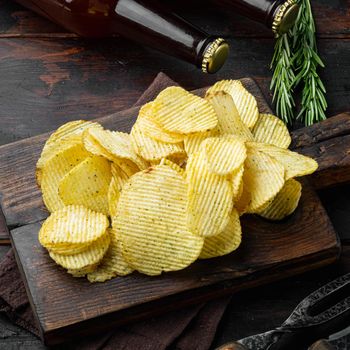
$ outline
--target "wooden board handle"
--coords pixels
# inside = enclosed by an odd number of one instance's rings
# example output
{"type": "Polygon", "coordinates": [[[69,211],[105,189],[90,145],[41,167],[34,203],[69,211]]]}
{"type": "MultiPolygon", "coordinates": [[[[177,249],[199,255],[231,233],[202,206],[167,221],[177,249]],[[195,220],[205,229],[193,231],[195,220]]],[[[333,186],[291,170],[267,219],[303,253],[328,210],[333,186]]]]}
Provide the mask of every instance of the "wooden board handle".
{"type": "Polygon", "coordinates": [[[292,141],[291,148],[299,153],[309,156],[316,160],[319,164],[319,168],[314,174],[310,176],[311,181],[316,189],[321,189],[343,184],[350,183],[350,112],[343,113],[319,123],[292,132],[292,141]]]}

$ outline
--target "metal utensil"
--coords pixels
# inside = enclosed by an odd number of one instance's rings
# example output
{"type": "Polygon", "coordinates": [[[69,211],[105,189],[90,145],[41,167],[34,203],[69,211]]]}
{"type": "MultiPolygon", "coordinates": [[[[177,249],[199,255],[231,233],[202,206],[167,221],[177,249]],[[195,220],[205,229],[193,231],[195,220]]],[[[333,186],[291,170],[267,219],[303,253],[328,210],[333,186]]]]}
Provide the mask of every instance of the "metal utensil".
{"type": "MultiPolygon", "coordinates": [[[[308,349],[311,350],[336,350],[328,341],[324,340],[320,340],[311,345],[312,346],[308,349]]],[[[217,350],[248,350],[248,348],[237,342],[233,342],[228,344],[227,344],[218,348],[217,350]]]]}
{"type": "MultiPolygon", "coordinates": [[[[314,292],[304,299],[296,308],[285,322],[279,327],[273,330],[263,333],[255,335],[240,340],[237,342],[249,350],[306,350],[315,342],[321,339],[332,340],[340,338],[338,333],[350,326],[350,273],[349,273],[327,284],[314,292]]],[[[229,343],[219,348],[224,350],[226,345],[226,347],[235,345],[235,343],[229,343]]],[[[338,349],[347,350],[347,348],[338,347],[338,349]]],[[[241,349],[233,347],[232,350],[241,349]]],[[[324,349],[327,344],[323,343],[324,349]]]]}

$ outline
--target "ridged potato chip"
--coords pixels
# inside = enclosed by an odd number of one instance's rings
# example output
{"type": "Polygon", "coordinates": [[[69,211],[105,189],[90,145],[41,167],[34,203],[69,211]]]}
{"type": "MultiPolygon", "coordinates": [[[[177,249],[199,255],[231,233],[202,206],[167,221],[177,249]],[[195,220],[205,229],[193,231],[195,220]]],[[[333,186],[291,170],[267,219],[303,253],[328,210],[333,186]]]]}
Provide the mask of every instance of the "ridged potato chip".
{"type": "Polygon", "coordinates": [[[63,255],[59,254],[49,251],[50,257],[59,265],[68,270],[79,270],[83,273],[89,270],[97,267],[98,263],[102,260],[108,249],[110,242],[110,236],[107,232],[103,236],[98,239],[92,244],[84,251],[80,253],[69,255],[63,255]]]}
{"type": "Polygon", "coordinates": [[[85,131],[83,136],[86,149],[93,154],[105,157],[111,161],[116,162],[121,168],[125,164],[126,166],[124,170],[131,175],[136,172],[147,168],[148,166],[147,162],[145,161],[136,154],[133,148],[130,135],[125,133],[96,128],[90,128],[85,131]]]}
{"type": "Polygon", "coordinates": [[[53,157],[46,161],[42,169],[41,186],[44,204],[50,212],[53,212],[65,206],[61,199],[58,192],[59,184],[62,178],[71,170],[91,155],[84,147],[82,143],[77,144],[74,144],[60,151],[53,157]]]}
{"type": "Polygon", "coordinates": [[[59,184],[58,192],[61,199],[65,205],[82,205],[90,209],[107,215],[109,214],[108,201],[107,195],[112,176],[110,162],[105,158],[98,156],[92,156],[87,158],[72,169],[62,178],[59,184]]]}
{"type": "Polygon", "coordinates": [[[97,266],[98,265],[90,265],[85,268],[81,269],[68,269],[67,272],[68,273],[72,275],[72,276],[76,278],[80,278],[84,277],[89,273],[91,273],[96,270],[97,266]]]}
{"type": "Polygon", "coordinates": [[[258,119],[252,130],[252,133],[254,137],[254,141],[261,143],[265,143],[274,145],[283,148],[287,149],[291,142],[291,138],[287,126],[277,117],[273,115],[269,114],[260,114],[258,119]]]}
{"type": "Polygon", "coordinates": [[[262,211],[257,214],[267,219],[274,220],[281,220],[290,215],[294,212],[298,205],[301,196],[302,188],[301,184],[297,181],[293,179],[289,179],[285,184],[281,190],[276,196],[268,207],[262,211]]]}
{"type": "Polygon", "coordinates": [[[125,276],[133,272],[133,270],[127,263],[124,258],[122,254],[122,245],[118,237],[117,231],[114,229],[110,229],[109,232],[111,241],[107,252],[98,266],[96,270],[91,273],[87,274],[87,277],[90,282],[104,282],[108,280],[117,276],[125,276]]]}
{"type": "Polygon", "coordinates": [[[208,138],[216,136],[220,133],[215,129],[207,132],[190,134],[185,137],[184,142],[184,147],[186,152],[188,156],[192,154],[196,153],[200,151],[200,147],[203,141],[208,138]]]}
{"type": "Polygon", "coordinates": [[[209,138],[204,141],[201,146],[201,150],[204,154],[208,169],[213,173],[220,175],[227,175],[231,173],[240,168],[243,164],[247,156],[246,152],[246,148],[244,142],[240,139],[232,135],[226,135],[226,137],[215,137],[209,138]]]}
{"type": "Polygon", "coordinates": [[[197,153],[190,156],[187,164],[186,175],[188,186],[188,200],[186,212],[187,214],[187,225],[190,231],[202,237],[207,237],[216,235],[223,231],[229,220],[229,215],[232,210],[233,204],[233,189],[229,176],[221,176],[213,173],[208,170],[205,158],[202,153],[197,153]]]}
{"type": "Polygon", "coordinates": [[[140,168],[133,162],[127,159],[123,159],[115,158],[114,163],[119,166],[128,177],[129,177],[136,173],[140,171],[140,168]]]}
{"type": "Polygon", "coordinates": [[[119,200],[121,189],[117,182],[117,181],[113,176],[112,178],[109,187],[107,198],[108,198],[108,202],[109,214],[112,219],[112,221],[117,212],[117,205],[119,200]]]}
{"type": "Polygon", "coordinates": [[[206,94],[206,98],[210,103],[213,107],[217,115],[218,120],[217,129],[220,134],[231,134],[241,138],[242,140],[247,141],[253,141],[254,139],[252,134],[248,127],[244,123],[240,117],[238,113],[234,102],[231,96],[227,92],[222,91],[206,94]]]}
{"type": "Polygon", "coordinates": [[[146,160],[151,161],[159,160],[167,157],[173,155],[177,155],[182,156],[185,152],[183,147],[183,143],[167,143],[155,140],[152,138],[145,135],[140,128],[139,122],[137,120],[131,131],[131,137],[133,146],[137,154],[146,160]]]}
{"type": "Polygon", "coordinates": [[[239,113],[240,117],[244,124],[250,128],[253,128],[258,119],[259,115],[258,107],[257,102],[254,96],[247,91],[243,85],[239,80],[223,80],[218,82],[207,91],[207,95],[218,91],[223,91],[230,94],[239,113]]]}
{"type": "Polygon", "coordinates": [[[235,172],[231,174],[231,180],[233,192],[233,201],[236,202],[240,199],[243,191],[243,181],[244,165],[241,165],[235,172]]]}
{"type": "Polygon", "coordinates": [[[111,165],[111,169],[112,175],[116,180],[120,188],[124,187],[123,186],[129,178],[129,176],[118,166],[112,163],[111,165]]]}
{"type": "Polygon", "coordinates": [[[169,132],[165,130],[159,125],[154,121],[152,109],[153,109],[153,102],[150,102],[141,107],[138,117],[139,126],[141,130],[145,135],[154,139],[158,141],[169,143],[181,143],[184,139],[185,135],[176,133],[169,132]]]}
{"type": "Polygon", "coordinates": [[[242,232],[241,228],[240,219],[237,211],[234,208],[229,219],[228,223],[223,231],[217,235],[212,237],[206,237],[204,243],[199,259],[205,259],[217,257],[229,254],[238,248],[241,242],[242,232]]]}
{"type": "Polygon", "coordinates": [[[118,205],[118,213],[114,224],[123,246],[123,255],[130,266],[139,272],[149,275],[158,275],[165,271],[175,271],[185,268],[198,258],[203,244],[203,239],[191,233],[186,226],[186,202],[187,186],[183,176],[168,166],[159,165],[133,175],[125,185],[121,193],[118,205]]]}
{"type": "Polygon", "coordinates": [[[185,134],[207,131],[214,128],[217,124],[217,116],[212,106],[205,100],[188,92],[182,88],[174,86],[164,89],[157,97],[153,103],[153,118],[162,128],[170,132],[185,134]]]}
{"type": "Polygon", "coordinates": [[[42,169],[46,161],[56,154],[62,149],[65,148],[65,144],[76,143],[82,143],[82,135],[84,131],[88,128],[92,127],[99,128],[97,127],[103,128],[97,123],[88,121],[80,120],[76,121],[68,122],[60,127],[54,132],[50,136],[46,142],[44,146],[40,157],[36,165],[37,169],[42,169]]]}
{"type": "Polygon", "coordinates": [[[266,154],[252,147],[248,147],[247,157],[245,163],[245,168],[243,176],[243,192],[248,191],[251,197],[249,207],[245,210],[249,213],[255,213],[260,211],[267,207],[272,200],[282,188],[284,184],[284,179],[285,171],[283,166],[278,161],[266,154]]]}
{"type": "Polygon", "coordinates": [[[244,184],[243,180],[242,180],[239,191],[240,191],[240,194],[239,199],[236,200],[234,204],[234,206],[239,214],[241,216],[246,213],[249,207],[252,200],[252,197],[250,193],[247,189],[247,188],[244,184]]]}
{"type": "Polygon", "coordinates": [[[285,180],[288,180],[292,178],[297,177],[303,176],[311,174],[317,170],[318,166],[317,162],[311,158],[286,149],[280,148],[276,146],[267,144],[253,142],[246,145],[251,149],[253,148],[262,152],[277,160],[285,169],[285,180]]]}
{"type": "Polygon", "coordinates": [[[51,146],[46,149],[45,152],[43,151],[37,163],[36,168],[35,174],[36,178],[36,181],[39,187],[41,187],[42,179],[42,169],[49,160],[54,157],[59,153],[75,145],[81,145],[82,143],[81,135],[72,135],[72,136],[66,139],[61,140],[54,146],[56,147],[51,147],[51,146]]]}
{"type": "Polygon", "coordinates": [[[112,169],[112,177],[109,188],[107,198],[108,196],[108,200],[109,214],[113,222],[117,212],[117,207],[120,195],[121,192],[124,185],[128,179],[129,177],[117,166],[112,164],[111,171],[112,169]]]}
{"type": "Polygon", "coordinates": [[[40,244],[52,252],[67,255],[76,254],[86,250],[90,244],[100,238],[105,234],[109,224],[108,218],[103,214],[95,212],[82,206],[76,206],[68,206],[54,212],[46,219],[41,228],[39,234],[39,240],[40,244]]]}
{"type": "Polygon", "coordinates": [[[92,127],[97,128],[102,128],[102,126],[98,123],[89,121],[81,120],[75,120],[77,121],[68,122],[59,127],[54,133],[52,133],[46,142],[46,144],[44,148],[48,146],[53,146],[58,142],[62,140],[66,140],[70,138],[70,137],[74,135],[78,136],[82,136],[83,132],[87,129],[92,127]]]}
{"type": "Polygon", "coordinates": [[[185,171],[183,168],[182,168],[177,164],[170,160],[166,158],[164,158],[160,161],[160,165],[164,165],[168,166],[179,173],[179,174],[184,175],[185,171]]]}
{"type": "Polygon", "coordinates": [[[172,155],[167,157],[166,159],[178,165],[182,168],[185,168],[187,163],[187,159],[188,159],[187,155],[185,152],[179,155],[172,155]]]}

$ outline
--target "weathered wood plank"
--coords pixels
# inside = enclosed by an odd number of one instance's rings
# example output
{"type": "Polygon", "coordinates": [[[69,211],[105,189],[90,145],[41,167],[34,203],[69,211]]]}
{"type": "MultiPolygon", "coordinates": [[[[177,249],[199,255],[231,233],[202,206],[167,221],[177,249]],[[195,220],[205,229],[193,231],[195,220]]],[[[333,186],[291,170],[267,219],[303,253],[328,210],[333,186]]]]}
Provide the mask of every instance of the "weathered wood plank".
{"type": "Polygon", "coordinates": [[[350,113],[344,113],[320,123],[315,124],[312,126],[300,129],[292,132],[292,142],[291,147],[300,153],[311,157],[317,161],[319,165],[318,171],[309,177],[315,189],[322,189],[343,184],[350,183],[350,113]]]}
{"type": "Polygon", "coordinates": [[[292,139],[291,148],[297,149],[299,148],[311,146],[320,142],[335,138],[340,136],[349,135],[350,133],[350,112],[346,112],[340,114],[336,116],[336,119],[332,118],[305,128],[301,128],[292,132],[292,139]]]}
{"type": "MultiPolygon", "coordinates": [[[[1,244],[8,244],[10,243],[9,238],[9,233],[6,221],[4,215],[3,215],[1,207],[0,208],[0,240],[1,244]]],[[[1,255],[0,258],[1,260],[1,255]]]]}
{"type": "Polygon", "coordinates": [[[323,189],[328,187],[337,186],[348,183],[350,182],[350,135],[346,135],[323,141],[315,145],[299,149],[300,153],[311,157],[318,161],[319,165],[318,171],[310,176],[310,177],[313,184],[316,189],[323,189]],[[327,154],[327,160],[323,155],[327,154]]]}

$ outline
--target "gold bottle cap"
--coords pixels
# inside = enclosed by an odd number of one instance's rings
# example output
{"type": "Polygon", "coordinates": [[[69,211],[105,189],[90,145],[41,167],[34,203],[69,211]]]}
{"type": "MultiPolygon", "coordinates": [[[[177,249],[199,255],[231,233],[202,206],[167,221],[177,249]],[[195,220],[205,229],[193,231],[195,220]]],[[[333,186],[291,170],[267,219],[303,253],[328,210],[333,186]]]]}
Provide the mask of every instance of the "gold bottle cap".
{"type": "Polygon", "coordinates": [[[211,43],[206,50],[203,56],[202,67],[202,71],[206,73],[216,73],[224,64],[228,57],[229,53],[229,46],[227,42],[222,38],[218,38],[211,43]]]}
{"type": "Polygon", "coordinates": [[[299,5],[293,0],[288,0],[283,4],[281,5],[276,14],[273,21],[272,28],[273,32],[277,35],[286,33],[292,27],[296,20],[298,16],[299,10],[299,5]]]}

